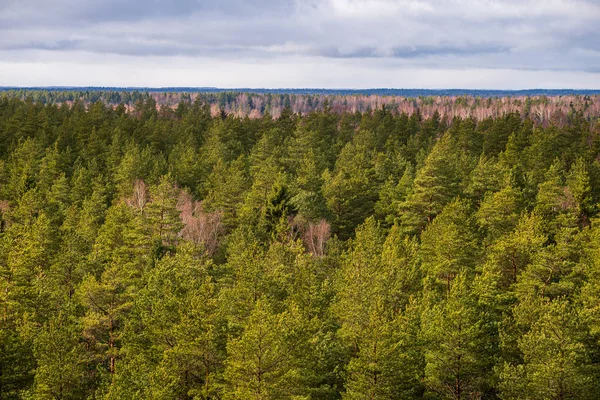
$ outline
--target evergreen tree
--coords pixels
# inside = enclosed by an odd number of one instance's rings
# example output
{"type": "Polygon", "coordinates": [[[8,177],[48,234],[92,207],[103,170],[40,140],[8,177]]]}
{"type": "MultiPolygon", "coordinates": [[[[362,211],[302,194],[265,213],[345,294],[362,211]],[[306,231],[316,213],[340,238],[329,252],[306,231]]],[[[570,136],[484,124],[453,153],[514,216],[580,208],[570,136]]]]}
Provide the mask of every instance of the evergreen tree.
{"type": "Polygon", "coordinates": [[[423,364],[418,342],[418,318],[415,314],[416,309],[414,305],[407,309],[405,314],[390,316],[390,311],[383,310],[384,304],[380,302],[372,307],[368,325],[358,345],[357,355],[350,360],[347,370],[346,392],[341,397],[345,399],[371,399],[420,398],[424,392],[421,385],[423,364]]]}
{"type": "Polygon", "coordinates": [[[123,332],[123,360],[118,362],[116,375],[109,393],[109,398],[117,398],[129,395],[134,392],[144,397],[159,398],[189,398],[212,399],[218,397],[219,374],[224,353],[224,339],[220,331],[222,325],[217,305],[216,287],[208,273],[213,264],[198,257],[200,253],[191,245],[180,246],[176,255],[162,258],[146,279],[147,285],[139,291],[132,306],[131,315],[123,332]],[[138,364],[144,368],[137,369],[138,364]]]}
{"type": "Polygon", "coordinates": [[[485,340],[481,313],[477,309],[475,300],[470,292],[467,278],[462,274],[456,277],[453,282],[447,298],[439,303],[428,307],[423,314],[422,321],[422,338],[426,342],[425,355],[425,383],[429,392],[437,394],[440,398],[455,399],[461,399],[482,397],[485,391],[486,378],[491,372],[485,368],[488,363],[484,349],[485,340]]]}
{"type": "Polygon", "coordinates": [[[426,224],[432,221],[434,217],[442,211],[443,207],[453,199],[459,193],[459,178],[456,168],[457,163],[455,159],[456,153],[452,147],[450,135],[444,135],[435,145],[427,157],[423,166],[417,171],[412,190],[401,207],[403,212],[401,218],[403,224],[409,232],[417,233],[423,230],[426,224]]]}
{"type": "Polygon", "coordinates": [[[277,314],[272,312],[268,304],[262,300],[258,300],[240,337],[231,339],[227,344],[228,354],[224,376],[227,384],[224,399],[252,399],[301,398],[306,389],[300,384],[301,376],[299,366],[295,365],[291,353],[298,340],[295,330],[298,325],[297,316],[293,310],[277,314]]]}
{"type": "Polygon", "coordinates": [[[160,178],[158,185],[150,187],[150,202],[145,210],[145,215],[150,228],[152,237],[155,241],[155,252],[159,257],[166,250],[175,246],[177,242],[177,237],[183,226],[177,208],[177,204],[179,192],[175,186],[173,179],[170,175],[166,175],[160,178]]]}
{"type": "Polygon", "coordinates": [[[223,213],[223,221],[226,227],[230,228],[234,226],[237,220],[238,214],[238,208],[248,187],[248,183],[244,158],[240,157],[230,164],[227,165],[221,161],[216,164],[214,169],[208,178],[208,194],[205,201],[206,206],[208,210],[221,210],[223,213]]]}
{"type": "Polygon", "coordinates": [[[346,239],[353,233],[355,228],[373,213],[374,206],[377,200],[379,188],[384,182],[377,175],[374,163],[375,159],[376,138],[371,132],[365,131],[354,137],[352,142],[345,145],[337,159],[333,172],[326,170],[323,175],[324,182],[323,191],[329,209],[333,217],[334,232],[342,238],[346,239]]]}
{"type": "Polygon", "coordinates": [[[469,275],[473,274],[474,266],[479,257],[478,242],[473,220],[470,216],[469,206],[465,201],[457,200],[446,206],[421,235],[421,247],[419,252],[422,262],[421,267],[425,281],[426,288],[433,289],[437,287],[445,287],[449,292],[453,278],[462,273],[469,275]]]}
{"type": "Polygon", "coordinates": [[[507,363],[500,370],[500,398],[505,399],[577,399],[594,398],[597,390],[596,368],[591,365],[585,346],[585,330],[581,323],[581,318],[569,303],[561,298],[550,302],[539,301],[523,303],[516,309],[517,313],[528,313],[519,318],[533,320],[529,331],[518,340],[518,346],[523,354],[523,363],[516,365],[507,363]],[[540,308],[532,312],[536,307],[540,308]]]}
{"type": "Polygon", "coordinates": [[[509,185],[496,192],[488,192],[483,199],[476,214],[477,221],[481,227],[487,231],[488,241],[492,242],[496,239],[514,229],[519,219],[520,201],[520,193],[509,185]]]}
{"type": "Polygon", "coordinates": [[[50,319],[34,340],[34,354],[36,358],[37,364],[34,386],[34,397],[41,399],[79,399],[85,397],[89,393],[90,385],[89,373],[87,369],[88,359],[83,344],[80,340],[80,330],[78,324],[66,314],[69,310],[62,312],[54,319],[50,319]]]}
{"type": "Polygon", "coordinates": [[[359,398],[385,399],[397,396],[417,396],[420,390],[419,379],[420,375],[419,370],[420,361],[417,347],[414,308],[402,313],[407,304],[402,297],[403,282],[410,278],[410,271],[400,271],[393,258],[383,260],[382,254],[393,257],[400,262],[399,254],[391,253],[392,241],[398,240],[391,236],[384,248],[384,237],[373,218],[369,218],[357,231],[353,246],[343,262],[338,280],[337,301],[333,308],[340,321],[341,325],[339,333],[353,356],[348,366],[348,377],[345,397],[350,399],[359,398]]]}

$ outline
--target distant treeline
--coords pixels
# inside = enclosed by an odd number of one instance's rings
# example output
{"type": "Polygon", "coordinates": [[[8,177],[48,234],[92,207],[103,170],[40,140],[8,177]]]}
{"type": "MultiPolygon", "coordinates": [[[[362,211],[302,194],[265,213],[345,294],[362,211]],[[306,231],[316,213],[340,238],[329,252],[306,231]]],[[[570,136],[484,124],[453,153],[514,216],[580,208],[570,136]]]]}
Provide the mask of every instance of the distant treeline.
{"type": "Polygon", "coordinates": [[[386,88],[354,89],[297,88],[232,88],[198,87],[104,87],[93,86],[83,87],[52,86],[42,87],[0,87],[0,91],[42,91],[65,92],[137,92],[160,93],[166,92],[177,93],[238,93],[296,95],[314,94],[319,95],[367,95],[413,97],[448,96],[501,97],[538,96],[600,95],[600,90],[549,89],[503,90],[480,89],[476,90],[468,89],[408,89],[386,88]]]}
{"type": "Polygon", "coordinates": [[[425,118],[431,118],[437,111],[442,119],[471,118],[479,121],[488,118],[495,118],[517,112],[524,118],[529,118],[537,125],[547,126],[551,124],[564,126],[570,113],[581,112],[583,117],[589,121],[597,119],[600,115],[600,91],[546,90],[504,91],[482,90],[474,91],[458,89],[448,90],[413,90],[383,89],[356,90],[304,89],[237,89],[229,90],[212,88],[13,88],[0,88],[0,98],[15,98],[43,104],[72,104],[79,101],[87,106],[98,101],[113,107],[122,104],[130,111],[139,103],[155,102],[157,108],[166,107],[174,109],[181,104],[197,103],[210,106],[212,116],[224,113],[240,117],[260,118],[267,114],[275,118],[279,117],[284,108],[289,108],[294,114],[305,114],[315,111],[331,110],[336,113],[363,113],[385,108],[393,113],[411,115],[417,112],[425,118]]]}

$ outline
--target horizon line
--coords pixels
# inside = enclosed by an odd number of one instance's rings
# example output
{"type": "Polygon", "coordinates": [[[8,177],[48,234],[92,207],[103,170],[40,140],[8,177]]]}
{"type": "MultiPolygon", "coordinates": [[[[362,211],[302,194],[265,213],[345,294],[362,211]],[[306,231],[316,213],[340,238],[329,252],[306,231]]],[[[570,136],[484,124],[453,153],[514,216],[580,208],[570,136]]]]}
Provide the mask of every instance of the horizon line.
{"type": "Polygon", "coordinates": [[[230,88],[209,86],[163,86],[159,87],[145,86],[78,86],[66,85],[30,86],[0,86],[0,92],[20,90],[27,91],[93,91],[104,92],[108,91],[149,92],[200,93],[243,93],[308,95],[312,94],[333,95],[368,94],[372,95],[417,97],[423,95],[439,95],[443,96],[462,95],[481,95],[488,97],[505,95],[510,96],[526,95],[531,96],[540,96],[547,95],[551,96],[562,95],[600,95],[600,89],[580,89],[564,88],[558,89],[540,88],[518,89],[495,89],[437,88],[404,88],[384,87],[362,88],[339,88],[295,87],[281,88],[257,87],[234,87],[230,88]]]}

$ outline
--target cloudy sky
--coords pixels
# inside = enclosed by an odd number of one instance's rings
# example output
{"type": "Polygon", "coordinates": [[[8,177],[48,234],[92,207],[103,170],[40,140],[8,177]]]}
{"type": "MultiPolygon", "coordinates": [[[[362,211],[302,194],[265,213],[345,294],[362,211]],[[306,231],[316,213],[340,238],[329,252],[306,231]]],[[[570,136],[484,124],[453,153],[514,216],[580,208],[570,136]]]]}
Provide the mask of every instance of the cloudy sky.
{"type": "Polygon", "coordinates": [[[0,86],[70,85],[117,86],[314,87],[335,88],[491,88],[500,89],[555,88],[600,89],[600,0],[0,0],[0,86]]]}

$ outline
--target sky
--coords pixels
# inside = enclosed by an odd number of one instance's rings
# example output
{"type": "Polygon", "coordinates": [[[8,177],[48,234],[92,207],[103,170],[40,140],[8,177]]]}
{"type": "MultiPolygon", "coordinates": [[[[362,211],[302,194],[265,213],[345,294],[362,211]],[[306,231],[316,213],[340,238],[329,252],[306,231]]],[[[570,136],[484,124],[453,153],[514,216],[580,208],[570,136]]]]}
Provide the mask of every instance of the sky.
{"type": "Polygon", "coordinates": [[[99,86],[265,88],[418,88],[515,89],[548,88],[600,89],[600,0],[220,0],[0,0],[0,86],[99,86]]]}

